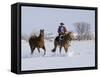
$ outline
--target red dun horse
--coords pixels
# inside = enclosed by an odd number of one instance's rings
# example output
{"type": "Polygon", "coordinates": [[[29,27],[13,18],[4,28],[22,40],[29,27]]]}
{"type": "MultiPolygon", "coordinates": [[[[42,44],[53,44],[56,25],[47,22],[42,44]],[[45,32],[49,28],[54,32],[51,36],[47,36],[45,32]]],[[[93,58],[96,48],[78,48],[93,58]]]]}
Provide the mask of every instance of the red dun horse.
{"type": "Polygon", "coordinates": [[[59,40],[59,36],[56,37],[54,41],[54,50],[53,48],[52,52],[55,52],[57,47],[58,45],[59,47],[59,51],[61,54],[61,50],[63,46],[65,51],[67,54],[68,48],[70,45],[69,44],[73,37],[72,32],[67,32],[69,33],[65,33],[62,37],[62,40],[59,40]]]}
{"type": "Polygon", "coordinates": [[[46,51],[44,43],[44,30],[40,30],[40,33],[38,37],[36,36],[31,36],[29,39],[29,43],[31,51],[31,55],[34,51],[36,47],[37,48],[39,53],[40,53],[40,49],[41,47],[44,51],[44,56],[46,53],[46,51]]]}

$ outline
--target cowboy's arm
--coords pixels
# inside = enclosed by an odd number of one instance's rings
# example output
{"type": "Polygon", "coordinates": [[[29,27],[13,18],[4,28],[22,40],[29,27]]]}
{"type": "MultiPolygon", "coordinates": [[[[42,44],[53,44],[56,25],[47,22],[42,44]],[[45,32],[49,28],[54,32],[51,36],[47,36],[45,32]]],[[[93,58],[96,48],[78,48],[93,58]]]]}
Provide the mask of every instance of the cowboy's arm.
{"type": "Polygon", "coordinates": [[[58,29],[58,33],[60,33],[60,26],[58,29]]]}
{"type": "Polygon", "coordinates": [[[67,31],[66,27],[65,26],[64,29],[66,33],[67,31]]]}

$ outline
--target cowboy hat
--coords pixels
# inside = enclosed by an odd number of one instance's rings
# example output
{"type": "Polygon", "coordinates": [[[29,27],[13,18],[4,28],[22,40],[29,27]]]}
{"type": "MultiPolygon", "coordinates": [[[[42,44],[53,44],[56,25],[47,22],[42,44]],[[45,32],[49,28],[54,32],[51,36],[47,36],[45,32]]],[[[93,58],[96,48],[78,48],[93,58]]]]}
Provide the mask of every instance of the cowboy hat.
{"type": "Polygon", "coordinates": [[[64,25],[65,24],[61,22],[60,25],[64,25]]]}

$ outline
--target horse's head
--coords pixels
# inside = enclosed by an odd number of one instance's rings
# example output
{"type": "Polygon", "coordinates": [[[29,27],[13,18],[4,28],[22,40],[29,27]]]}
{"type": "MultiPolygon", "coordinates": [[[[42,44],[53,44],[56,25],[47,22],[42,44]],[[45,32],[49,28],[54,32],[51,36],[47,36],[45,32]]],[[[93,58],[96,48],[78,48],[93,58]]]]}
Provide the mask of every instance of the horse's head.
{"type": "Polygon", "coordinates": [[[43,36],[44,36],[44,29],[40,29],[40,35],[43,36]]]}
{"type": "Polygon", "coordinates": [[[73,32],[69,32],[65,33],[65,39],[71,41],[73,38],[73,32]]]}

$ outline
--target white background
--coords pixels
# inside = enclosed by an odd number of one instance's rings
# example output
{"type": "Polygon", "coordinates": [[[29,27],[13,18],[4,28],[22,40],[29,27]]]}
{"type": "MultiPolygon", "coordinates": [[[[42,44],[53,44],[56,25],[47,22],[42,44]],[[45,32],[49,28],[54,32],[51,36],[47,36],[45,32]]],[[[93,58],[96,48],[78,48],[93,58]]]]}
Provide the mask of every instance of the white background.
{"type": "MultiPolygon", "coordinates": [[[[32,74],[18,75],[14,74],[10,72],[10,61],[11,45],[11,39],[10,41],[11,37],[11,9],[10,5],[13,3],[21,1],[22,2],[40,3],[51,4],[56,4],[69,5],[84,6],[91,6],[98,7],[98,11],[99,9],[98,13],[100,14],[100,0],[1,0],[0,3],[0,37],[1,35],[0,40],[0,77],[18,77],[16,76],[23,77],[41,77],[39,76],[44,77],[63,77],[61,76],[66,77],[95,77],[93,76],[97,77],[99,76],[100,70],[100,69],[96,70],[91,70],[81,71],[77,71],[63,72],[45,73],[32,74]]],[[[99,21],[100,17],[100,15],[98,15],[98,29],[100,29],[99,25],[100,25],[99,21]]],[[[100,55],[99,51],[100,47],[98,50],[98,59],[100,59],[100,58],[99,54],[100,55]]],[[[100,36],[98,36],[98,39],[100,39],[100,36]]],[[[100,65],[100,62],[98,62],[98,65],[100,65]]],[[[100,30],[98,30],[98,34],[100,31],[100,30]]],[[[99,40],[98,41],[99,43],[99,40]]]]}

